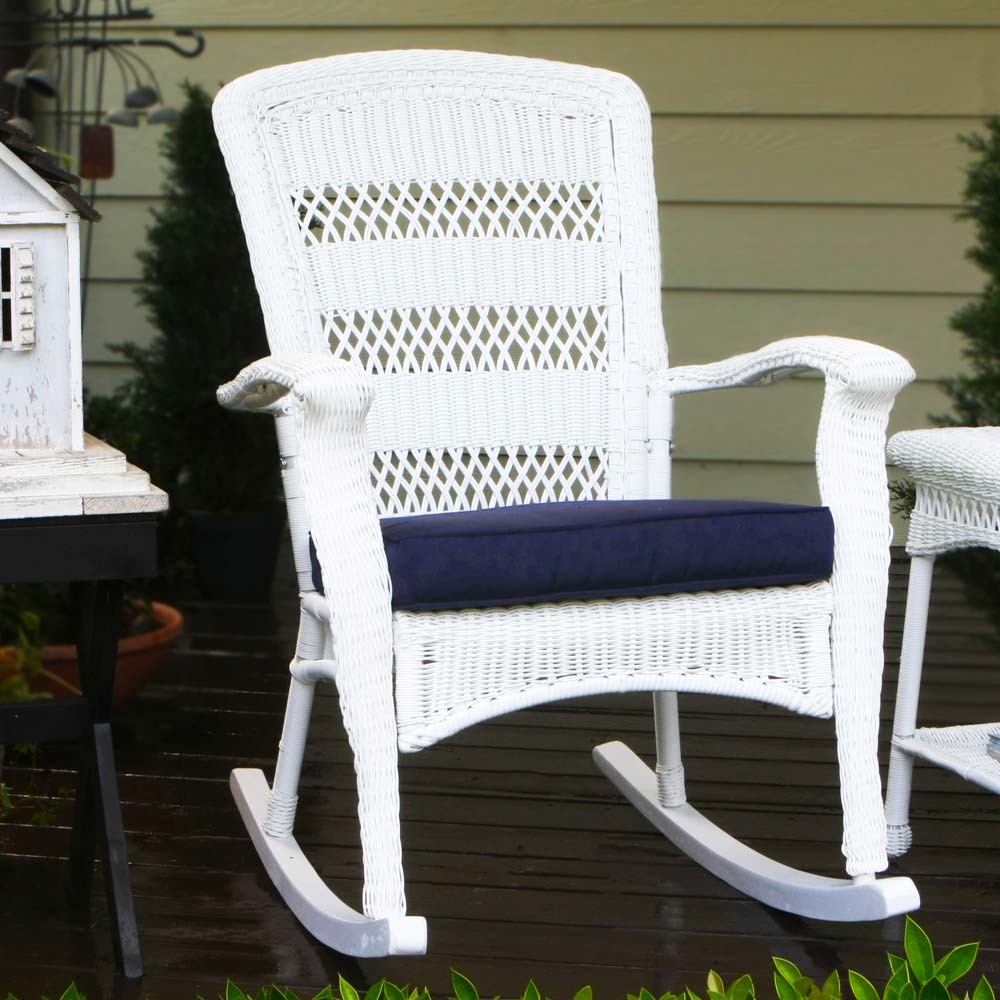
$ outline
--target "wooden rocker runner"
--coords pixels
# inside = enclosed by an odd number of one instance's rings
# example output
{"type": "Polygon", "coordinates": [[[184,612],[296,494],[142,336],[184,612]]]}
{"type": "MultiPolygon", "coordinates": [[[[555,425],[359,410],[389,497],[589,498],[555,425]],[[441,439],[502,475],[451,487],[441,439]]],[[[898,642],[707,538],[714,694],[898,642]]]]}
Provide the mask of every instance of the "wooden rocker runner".
{"type": "Polygon", "coordinates": [[[669,369],[661,317],[658,235],[649,110],[636,84],[612,72],[537,60],[458,52],[408,51],[340,56],[255,72],[224,87],[215,104],[216,125],[243,220],[272,351],[218,391],[223,406],[275,415],[301,599],[301,622],[276,773],[270,788],[260,770],[234,770],[232,789],[256,847],[279,892],[306,928],[329,946],[358,957],[425,951],[426,922],[405,912],[396,754],[422,749],[475,723],[546,701],[589,694],[646,690],[654,693],[658,756],[655,773],[619,742],[595,748],[597,764],[659,829],[712,873],[773,907],[826,920],[871,920],[915,909],[919,897],[908,878],[875,879],[886,866],[886,837],[876,750],[890,534],[884,460],[885,428],[895,395],[914,375],[902,357],[874,345],[826,336],[791,339],[715,364],[669,369]],[[837,721],[847,879],[822,878],[782,866],[732,839],[685,802],[677,712],[679,691],[738,696],[837,721]],[[827,377],[816,451],[822,507],[670,499],[671,399],[682,393],[755,384],[805,368],[827,377]],[[293,837],[298,782],[316,682],[335,682],[357,771],[365,882],[360,912],[342,901],[319,878],[293,837]]]}

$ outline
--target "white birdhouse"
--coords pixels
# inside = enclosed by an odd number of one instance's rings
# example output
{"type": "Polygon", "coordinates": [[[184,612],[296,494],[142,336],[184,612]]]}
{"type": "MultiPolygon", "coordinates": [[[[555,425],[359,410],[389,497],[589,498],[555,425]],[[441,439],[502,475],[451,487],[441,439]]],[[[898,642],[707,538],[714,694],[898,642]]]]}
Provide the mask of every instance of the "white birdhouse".
{"type": "Polygon", "coordinates": [[[7,113],[0,111],[0,518],[165,509],[167,497],[149,482],[147,474],[129,465],[121,453],[83,432],[80,273],[80,219],[95,220],[100,216],[76,191],[77,178],[7,121],[7,113]]]}
{"type": "Polygon", "coordinates": [[[99,217],[73,188],[74,176],[62,169],[57,160],[0,122],[0,450],[12,449],[81,451],[84,447],[81,392],[80,219],[99,217]]]}

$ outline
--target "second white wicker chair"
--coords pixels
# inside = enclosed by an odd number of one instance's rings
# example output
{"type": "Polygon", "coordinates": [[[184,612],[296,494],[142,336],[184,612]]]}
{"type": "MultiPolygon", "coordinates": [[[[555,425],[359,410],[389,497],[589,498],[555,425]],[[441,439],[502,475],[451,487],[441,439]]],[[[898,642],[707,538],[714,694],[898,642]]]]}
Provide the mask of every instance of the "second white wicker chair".
{"type": "MultiPolygon", "coordinates": [[[[657,203],[653,182],[650,115],[640,90],[624,76],[585,67],[474,53],[408,51],[335,57],[255,72],[224,87],[215,104],[216,124],[245,228],[272,352],[218,392],[223,405],[275,414],[294,551],[302,594],[301,625],[276,773],[270,789],[260,771],[234,771],[231,785],[254,842],[283,898],[308,929],[327,944],[355,956],[424,951],[425,921],[405,914],[396,753],[421,749],[478,721],[557,698],[648,689],[654,696],[658,757],[655,773],[620,742],[595,748],[596,762],[658,828],[716,875],[774,907],[828,920],[866,920],[914,909],[919,899],[909,879],[874,879],[887,863],[876,748],[889,551],[884,435],[894,396],[913,376],[902,357],[873,345],[830,337],[803,337],[714,364],[669,370],[661,318],[657,203]],[[771,546],[724,530],[705,507],[681,582],[636,580],[654,560],[641,526],[631,553],[598,537],[612,503],[670,496],[671,400],[676,394],[766,382],[775,374],[809,367],[827,377],[817,445],[818,486],[833,520],[832,573],[775,576],[748,586],[745,569],[771,546]],[[677,716],[677,691],[750,697],[818,717],[836,716],[848,880],[810,876],[767,859],[718,829],[685,801],[677,716]],[[334,680],[356,765],[365,877],[362,912],[349,907],[321,881],[292,836],[298,785],[315,683],[334,680]],[[540,546],[500,567],[481,537],[516,522],[558,537],[562,518],[594,521],[562,563],[540,546]],[[442,592],[401,603],[400,554],[429,532],[427,571],[416,571],[417,591],[433,576],[442,592]],[[578,579],[558,588],[604,545],[621,578],[602,590],[578,579]],[[523,569],[532,581],[485,596],[478,592],[523,569]],[[322,593],[314,586],[309,537],[318,555],[322,593]],[[709,537],[722,568],[703,566],[709,537]],[[400,548],[387,562],[386,539],[394,531],[400,548]]],[[[817,540],[804,534],[784,546],[793,554],[817,540]]],[[[673,516],[663,503],[641,508],[642,516],[673,516]]],[[[672,559],[679,547],[667,542],[655,554],[672,559]]]]}
{"type": "Polygon", "coordinates": [[[912,842],[909,810],[914,759],[918,758],[939,765],[991,791],[1000,793],[1000,762],[989,754],[990,737],[1000,731],[1000,722],[916,728],[933,568],[937,554],[979,547],[1000,551],[1000,427],[952,427],[899,432],[889,441],[889,459],[912,478],[915,488],[915,505],[911,516],[906,549],[911,558],[886,797],[889,856],[900,857],[910,849],[912,842]]]}

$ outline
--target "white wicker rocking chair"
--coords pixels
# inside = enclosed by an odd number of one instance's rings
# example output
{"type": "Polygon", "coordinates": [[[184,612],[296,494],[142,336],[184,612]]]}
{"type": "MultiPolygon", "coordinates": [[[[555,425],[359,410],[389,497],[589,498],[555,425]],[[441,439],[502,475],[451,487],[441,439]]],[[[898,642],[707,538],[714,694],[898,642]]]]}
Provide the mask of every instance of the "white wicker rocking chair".
{"type": "Polygon", "coordinates": [[[240,210],[273,352],[218,390],[222,405],[275,415],[301,600],[301,622],[276,773],[270,789],[259,770],[234,770],[231,786],[257,850],[285,902],[317,939],[356,957],[425,951],[424,918],[405,915],[396,753],[421,749],[474,723],[545,701],[593,693],[647,690],[654,694],[658,760],[655,774],[621,742],[595,748],[598,766],[665,835],[717,876],[771,906],[826,920],[871,920],[914,909],[920,901],[908,878],[874,879],[886,867],[885,830],[876,753],[889,535],[883,437],[894,396],[914,375],[903,358],[878,346],[826,336],[785,340],[721,363],[668,370],[660,307],[660,272],[649,110],[636,84],[613,72],[536,60],[461,52],[407,51],[339,56],[255,72],[226,86],[215,101],[216,126],[240,210]],[[835,523],[832,577],[798,584],[453,609],[395,610],[379,518],[562,502],[667,498],[670,487],[671,400],[675,394],[767,382],[777,373],[812,368],[827,377],[817,445],[819,489],[835,523]],[[848,879],[816,877],[771,861],[724,833],[685,802],[677,717],[677,691],[751,697],[816,717],[836,716],[848,879]],[[335,680],[356,765],[365,878],[362,913],[342,902],[317,875],[292,836],[298,782],[316,681],[335,680]],[[310,535],[321,565],[323,594],[313,586],[310,535]]]}

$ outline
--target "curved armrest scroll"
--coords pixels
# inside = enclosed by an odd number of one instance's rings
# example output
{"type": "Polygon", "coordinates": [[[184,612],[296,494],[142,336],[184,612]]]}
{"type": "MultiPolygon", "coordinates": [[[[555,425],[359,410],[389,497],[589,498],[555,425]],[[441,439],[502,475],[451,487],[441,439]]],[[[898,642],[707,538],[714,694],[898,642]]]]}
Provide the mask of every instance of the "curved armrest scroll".
{"type": "Polygon", "coordinates": [[[216,389],[218,402],[225,408],[250,412],[284,413],[292,411],[296,405],[311,399],[337,403],[341,410],[366,414],[372,399],[371,382],[367,375],[357,366],[322,353],[283,353],[263,358],[247,366],[232,380],[216,389]]]}

